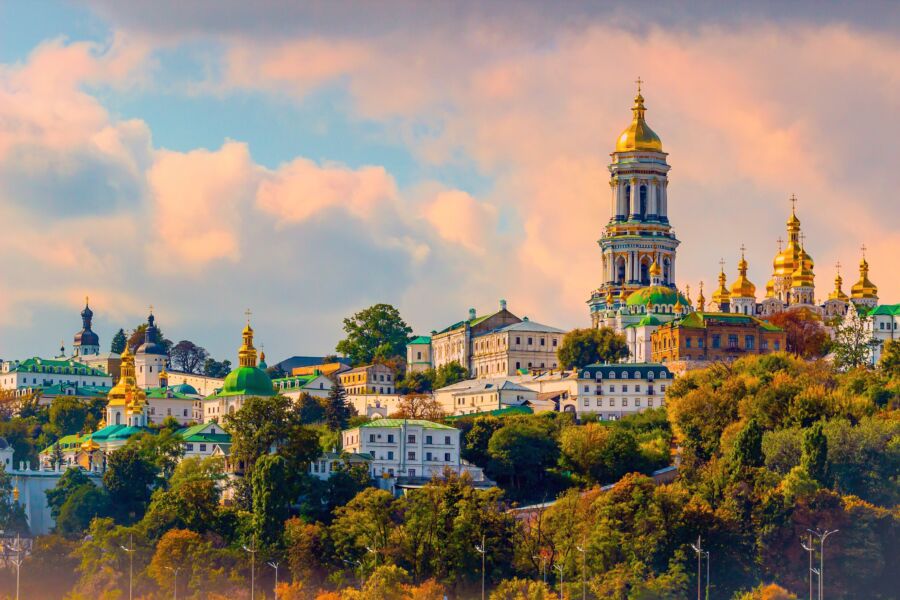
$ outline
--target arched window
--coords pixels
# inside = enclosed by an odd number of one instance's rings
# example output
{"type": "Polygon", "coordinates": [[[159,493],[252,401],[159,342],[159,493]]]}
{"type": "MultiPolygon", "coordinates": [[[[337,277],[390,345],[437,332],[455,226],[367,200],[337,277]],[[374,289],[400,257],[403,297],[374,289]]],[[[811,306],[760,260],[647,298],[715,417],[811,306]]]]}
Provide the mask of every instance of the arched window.
{"type": "Polygon", "coordinates": [[[639,212],[641,219],[646,218],[647,213],[648,195],[648,191],[647,186],[641,185],[639,191],[639,212]]]}
{"type": "Polygon", "coordinates": [[[640,280],[643,286],[649,285],[650,281],[649,274],[649,259],[645,259],[641,262],[640,269],[640,280]]]}
{"type": "Polygon", "coordinates": [[[670,259],[667,257],[663,259],[663,283],[667,283],[670,281],[671,263],[670,259]]]}
{"type": "Polygon", "coordinates": [[[620,283],[624,283],[626,275],[626,263],[624,257],[620,257],[616,261],[616,282],[620,283]]]}

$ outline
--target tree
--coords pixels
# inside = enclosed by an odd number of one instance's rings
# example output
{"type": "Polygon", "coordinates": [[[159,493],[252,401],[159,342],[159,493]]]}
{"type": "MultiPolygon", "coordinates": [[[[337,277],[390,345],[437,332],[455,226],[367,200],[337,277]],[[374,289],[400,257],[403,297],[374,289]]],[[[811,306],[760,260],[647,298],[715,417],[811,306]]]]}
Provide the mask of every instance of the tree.
{"type": "Polygon", "coordinates": [[[817,423],[804,432],[801,459],[801,465],[809,477],[822,485],[826,485],[826,475],[828,451],[827,440],[823,431],[823,427],[821,423],[817,423]]]}
{"type": "Polygon", "coordinates": [[[49,411],[49,420],[50,424],[56,431],[61,436],[73,434],[83,431],[89,412],[88,406],[77,398],[64,396],[57,396],[52,400],[49,411]]]}
{"type": "Polygon", "coordinates": [[[358,312],[343,320],[343,329],[347,336],[336,345],[336,351],[349,358],[354,366],[370,364],[377,355],[386,358],[394,356],[404,356],[412,330],[403,320],[396,308],[387,304],[377,304],[358,312]]]}
{"type": "Polygon", "coordinates": [[[456,361],[452,361],[439,366],[435,372],[433,383],[433,389],[437,390],[442,388],[467,379],[469,376],[468,370],[456,361]]]}
{"type": "Polygon", "coordinates": [[[558,359],[562,367],[579,369],[590,364],[599,363],[612,363],[617,362],[628,357],[629,353],[625,337],[610,328],[603,328],[575,329],[567,333],[564,337],[557,352],[558,359]]]}
{"type": "Polygon", "coordinates": [[[127,338],[124,329],[120,328],[114,336],[111,341],[110,352],[116,354],[121,354],[124,350],[126,346],[127,338]]]}
{"type": "Polygon", "coordinates": [[[286,463],[282,457],[275,455],[267,455],[260,458],[253,467],[252,478],[253,528],[257,541],[264,546],[273,546],[280,537],[284,522],[287,518],[289,506],[293,497],[286,474],[286,463]]]}
{"type": "Polygon", "coordinates": [[[324,405],[324,412],[325,422],[330,429],[339,430],[346,428],[349,418],[355,414],[355,410],[347,403],[345,389],[336,381],[332,386],[324,405]]]}
{"type": "Polygon", "coordinates": [[[168,483],[168,489],[158,489],[154,492],[146,515],[143,522],[151,532],[163,532],[172,528],[183,528],[198,532],[215,529],[218,523],[220,496],[220,484],[225,479],[224,466],[221,458],[212,458],[189,457],[179,463],[168,483]]]}
{"type": "Polygon", "coordinates": [[[205,362],[209,356],[207,351],[201,347],[188,340],[182,340],[175,344],[172,348],[170,352],[172,363],[180,370],[187,373],[196,373],[205,362]]]}
{"type": "Polygon", "coordinates": [[[23,506],[18,501],[14,499],[12,481],[2,466],[0,466],[0,531],[4,531],[8,534],[16,534],[29,535],[29,527],[23,506]]]}
{"type": "Polygon", "coordinates": [[[156,482],[157,470],[153,463],[142,455],[137,445],[129,444],[110,452],[107,461],[107,468],[103,476],[103,480],[119,522],[132,523],[142,519],[152,492],[151,486],[156,482]]]}
{"type": "Polygon", "coordinates": [[[885,340],[881,357],[879,361],[879,368],[883,371],[895,377],[900,377],[900,340],[885,340]]]}
{"type": "Polygon", "coordinates": [[[59,533],[70,538],[81,537],[94,518],[108,516],[110,509],[109,495],[103,490],[92,484],[88,483],[80,486],[67,498],[60,508],[56,522],[56,528],[59,533]]]}
{"type": "Polygon", "coordinates": [[[397,388],[398,393],[405,394],[422,394],[431,392],[434,388],[434,382],[436,374],[435,369],[428,369],[423,371],[407,371],[404,378],[398,383],[397,388]]]}
{"type": "Polygon", "coordinates": [[[326,527],[320,523],[307,523],[299,518],[294,517],[285,522],[284,534],[288,564],[293,580],[308,582],[313,586],[319,586],[324,582],[329,570],[324,561],[331,552],[331,545],[326,527]]]}
{"type": "Polygon", "coordinates": [[[51,517],[55,520],[58,518],[61,507],[72,494],[79,488],[85,485],[94,485],[83,469],[70,467],[62,475],[54,487],[45,491],[47,499],[47,506],[49,507],[51,517]]]}
{"type": "Polygon", "coordinates": [[[443,419],[445,415],[439,402],[431,394],[408,394],[401,397],[398,406],[398,410],[393,416],[398,418],[417,419],[436,421],[443,419]]]}
{"type": "Polygon", "coordinates": [[[608,426],[597,423],[589,423],[585,425],[568,427],[563,430],[560,441],[561,451],[561,464],[577,473],[588,481],[595,483],[613,483],[629,471],[646,471],[646,464],[634,433],[619,426],[608,426]]]}
{"type": "Polygon", "coordinates": [[[300,419],[303,424],[315,424],[322,423],[325,419],[325,409],[321,400],[306,392],[301,392],[297,401],[298,408],[300,415],[300,419]]]}
{"type": "Polygon", "coordinates": [[[739,433],[736,439],[732,452],[732,462],[739,467],[761,467],[764,463],[764,459],[762,448],[763,429],[755,419],[751,418],[746,425],[739,433]]]}
{"type": "Polygon", "coordinates": [[[866,315],[860,315],[852,304],[846,316],[834,329],[833,348],[836,367],[844,370],[858,367],[868,364],[871,359],[873,347],[875,342],[872,336],[870,326],[871,318],[866,315]]]}
{"type": "Polygon", "coordinates": [[[504,425],[503,421],[497,417],[484,415],[475,418],[472,422],[471,427],[465,434],[465,443],[462,452],[463,458],[479,466],[484,467],[488,464],[490,457],[488,453],[488,446],[492,435],[504,425]]]}
{"type": "Polygon", "coordinates": [[[768,318],[770,322],[785,331],[786,339],[786,351],[806,359],[817,358],[825,355],[828,349],[829,338],[819,315],[806,308],[795,308],[777,313],[768,318]]]}
{"type": "Polygon", "coordinates": [[[547,584],[542,581],[535,581],[528,579],[515,578],[502,581],[490,594],[490,600],[554,600],[556,596],[547,584]]]}
{"type": "MultiPolygon", "coordinates": [[[[132,331],[128,338],[127,345],[132,351],[136,350],[139,346],[145,342],[146,335],[147,323],[142,323],[135,327],[132,331]]],[[[171,351],[172,345],[171,340],[166,339],[161,329],[157,325],[156,330],[156,339],[153,341],[162,346],[167,355],[171,351]]]]}
{"type": "Polygon", "coordinates": [[[545,471],[556,464],[559,456],[559,448],[556,441],[545,427],[541,427],[537,423],[524,420],[517,420],[504,425],[493,434],[488,445],[488,454],[490,458],[487,471],[499,479],[510,483],[512,487],[519,490],[525,488],[533,491],[537,488],[536,483],[544,478],[545,471]]]}
{"type": "Polygon", "coordinates": [[[229,360],[217,361],[211,357],[207,357],[203,364],[202,373],[208,377],[223,378],[231,371],[231,363],[229,360]]]}

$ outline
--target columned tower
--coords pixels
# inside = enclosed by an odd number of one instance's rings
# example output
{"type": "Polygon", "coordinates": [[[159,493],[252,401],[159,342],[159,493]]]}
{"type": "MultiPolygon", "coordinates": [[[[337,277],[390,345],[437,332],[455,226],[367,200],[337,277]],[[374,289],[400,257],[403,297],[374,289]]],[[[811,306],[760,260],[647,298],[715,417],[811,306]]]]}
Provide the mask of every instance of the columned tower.
{"type": "Polygon", "coordinates": [[[651,285],[651,267],[655,260],[660,268],[660,284],[675,289],[675,253],[679,243],[669,223],[667,190],[669,165],[659,137],[650,129],[645,120],[646,108],[638,79],[638,92],[634,99],[632,123],[618,137],[610,166],[610,218],[598,243],[601,249],[602,282],[588,301],[593,327],[600,326],[604,311],[618,309],[621,305],[620,298],[627,298],[634,290],[651,285]],[[612,306],[608,306],[607,298],[613,298],[612,306]]]}

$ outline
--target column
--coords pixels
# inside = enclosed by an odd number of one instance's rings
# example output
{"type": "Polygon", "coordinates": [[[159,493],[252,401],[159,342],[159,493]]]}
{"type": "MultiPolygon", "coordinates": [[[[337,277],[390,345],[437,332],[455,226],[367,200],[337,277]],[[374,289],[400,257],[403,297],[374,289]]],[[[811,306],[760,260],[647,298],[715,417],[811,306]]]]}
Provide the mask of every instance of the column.
{"type": "Polygon", "coordinates": [[[651,180],[648,184],[648,215],[658,215],[657,204],[657,196],[656,192],[657,186],[655,180],[651,180]]]}
{"type": "Polygon", "coordinates": [[[617,185],[615,180],[611,180],[610,183],[610,220],[614,219],[616,215],[617,205],[617,185]]]}
{"type": "Polygon", "coordinates": [[[631,279],[632,267],[633,262],[632,259],[632,253],[628,252],[625,257],[626,263],[625,275],[623,283],[627,283],[631,279]]]}
{"type": "Polygon", "coordinates": [[[637,215],[638,211],[639,194],[638,184],[638,180],[634,177],[631,181],[631,195],[629,205],[630,203],[630,215],[637,215]]]}
{"type": "Polygon", "coordinates": [[[662,210],[661,217],[665,217],[667,221],[668,214],[667,205],[667,189],[668,181],[664,181],[661,189],[662,195],[662,210]]]}

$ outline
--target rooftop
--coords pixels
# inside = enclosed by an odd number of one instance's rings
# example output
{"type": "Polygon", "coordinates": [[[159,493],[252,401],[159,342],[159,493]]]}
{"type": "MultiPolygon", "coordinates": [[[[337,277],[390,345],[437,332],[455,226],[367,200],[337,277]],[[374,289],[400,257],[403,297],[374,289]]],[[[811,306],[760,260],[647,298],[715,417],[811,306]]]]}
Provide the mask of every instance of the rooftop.
{"type": "Polygon", "coordinates": [[[419,426],[428,429],[438,429],[451,430],[455,428],[439,423],[417,419],[403,419],[381,418],[360,425],[359,428],[372,428],[376,427],[389,428],[398,428],[402,426],[419,426]]]}

